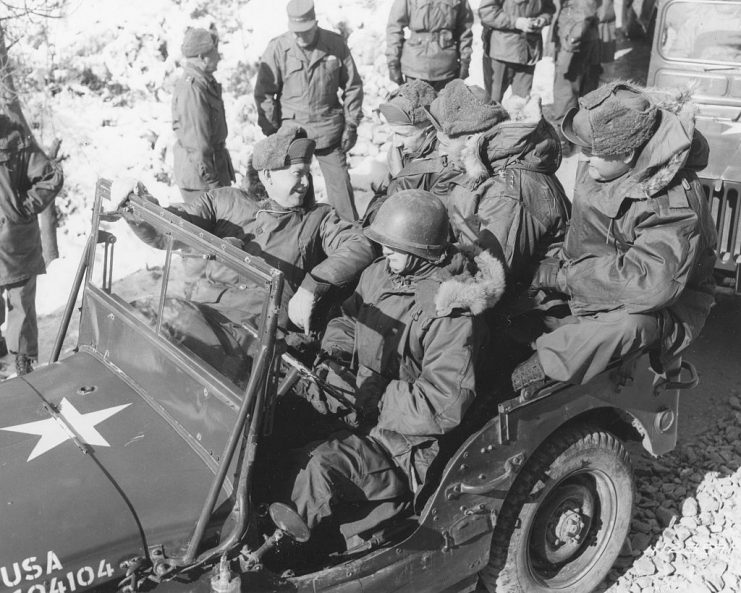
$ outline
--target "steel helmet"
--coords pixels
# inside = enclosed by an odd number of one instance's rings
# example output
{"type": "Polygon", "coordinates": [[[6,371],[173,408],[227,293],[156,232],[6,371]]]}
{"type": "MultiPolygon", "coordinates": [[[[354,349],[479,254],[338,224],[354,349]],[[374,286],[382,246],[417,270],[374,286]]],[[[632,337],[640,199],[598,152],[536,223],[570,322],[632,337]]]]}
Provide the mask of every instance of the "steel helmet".
{"type": "Polygon", "coordinates": [[[387,198],[380,208],[370,227],[365,230],[366,237],[384,246],[432,261],[437,260],[443,254],[448,243],[449,221],[445,206],[438,198],[428,191],[416,189],[401,190],[387,198]]]}

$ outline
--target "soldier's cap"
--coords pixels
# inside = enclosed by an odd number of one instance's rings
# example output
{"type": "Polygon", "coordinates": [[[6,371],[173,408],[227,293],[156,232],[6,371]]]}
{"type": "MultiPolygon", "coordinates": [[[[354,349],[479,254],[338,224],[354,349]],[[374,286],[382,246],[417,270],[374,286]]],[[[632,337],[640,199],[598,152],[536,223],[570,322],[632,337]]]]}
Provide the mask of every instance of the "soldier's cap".
{"type": "Polygon", "coordinates": [[[425,109],[430,105],[437,95],[433,87],[424,81],[414,79],[404,83],[389,95],[386,102],[378,107],[390,125],[424,125],[429,124],[430,120],[425,109]]]}
{"type": "Polygon", "coordinates": [[[491,128],[501,122],[509,119],[509,114],[499,103],[487,101],[477,87],[468,87],[461,79],[455,79],[445,86],[438,96],[426,110],[431,121],[437,130],[451,137],[482,132],[491,128]]]}
{"type": "Polygon", "coordinates": [[[218,40],[216,34],[204,28],[196,28],[188,27],[185,32],[183,42],[181,47],[182,55],[187,58],[197,57],[205,54],[218,46],[218,40]]]}
{"type": "Polygon", "coordinates": [[[289,30],[293,32],[303,32],[311,29],[317,24],[313,0],[290,0],[287,5],[288,23],[289,30]]]}
{"type": "Polygon", "coordinates": [[[660,113],[658,108],[640,88],[620,81],[616,81],[603,86],[579,99],[580,108],[574,108],[567,113],[562,122],[561,127],[564,137],[574,144],[587,149],[596,156],[614,156],[629,153],[642,147],[653,135],[660,121],[660,113]]]}
{"type": "Polygon", "coordinates": [[[311,161],[316,142],[308,138],[305,129],[298,127],[289,128],[282,128],[274,134],[256,143],[253,150],[252,163],[254,168],[259,171],[267,169],[269,170],[282,169],[295,163],[307,163],[311,161]]]}

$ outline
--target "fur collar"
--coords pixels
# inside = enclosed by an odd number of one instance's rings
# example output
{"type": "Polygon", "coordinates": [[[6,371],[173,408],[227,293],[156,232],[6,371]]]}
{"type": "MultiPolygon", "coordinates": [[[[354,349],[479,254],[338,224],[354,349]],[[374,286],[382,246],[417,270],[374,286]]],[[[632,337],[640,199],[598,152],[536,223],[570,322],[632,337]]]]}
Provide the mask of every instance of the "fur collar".
{"type": "Polygon", "coordinates": [[[499,300],[504,292],[505,286],[505,272],[502,263],[487,251],[481,251],[476,254],[460,252],[453,260],[458,256],[466,259],[467,264],[454,275],[450,273],[450,267],[447,268],[450,277],[443,280],[435,295],[434,302],[437,315],[442,316],[448,315],[455,309],[469,311],[473,314],[477,315],[494,306],[499,300]]]}

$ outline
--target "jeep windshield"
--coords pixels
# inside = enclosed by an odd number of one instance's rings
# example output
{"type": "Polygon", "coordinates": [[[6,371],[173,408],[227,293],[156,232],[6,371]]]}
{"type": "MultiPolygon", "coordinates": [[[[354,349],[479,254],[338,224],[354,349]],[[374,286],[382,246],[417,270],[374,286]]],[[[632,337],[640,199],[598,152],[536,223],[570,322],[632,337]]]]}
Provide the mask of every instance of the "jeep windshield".
{"type": "Polygon", "coordinates": [[[741,67],[741,4],[725,2],[675,2],[667,8],[659,45],[661,56],[668,60],[693,61],[717,64],[718,66],[708,65],[704,71],[713,71],[721,67],[732,68],[741,67]]]}

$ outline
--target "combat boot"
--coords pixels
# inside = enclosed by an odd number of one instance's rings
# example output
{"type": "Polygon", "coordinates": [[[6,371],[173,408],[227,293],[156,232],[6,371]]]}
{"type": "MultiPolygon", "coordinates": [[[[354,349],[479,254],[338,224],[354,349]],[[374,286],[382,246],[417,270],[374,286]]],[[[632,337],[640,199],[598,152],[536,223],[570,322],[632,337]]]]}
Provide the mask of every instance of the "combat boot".
{"type": "Polygon", "coordinates": [[[25,375],[33,371],[32,362],[30,358],[23,354],[17,354],[15,362],[16,366],[17,375],[20,376],[25,375]]]}

